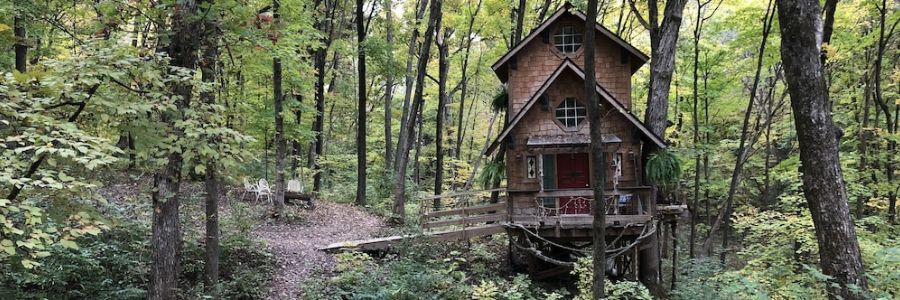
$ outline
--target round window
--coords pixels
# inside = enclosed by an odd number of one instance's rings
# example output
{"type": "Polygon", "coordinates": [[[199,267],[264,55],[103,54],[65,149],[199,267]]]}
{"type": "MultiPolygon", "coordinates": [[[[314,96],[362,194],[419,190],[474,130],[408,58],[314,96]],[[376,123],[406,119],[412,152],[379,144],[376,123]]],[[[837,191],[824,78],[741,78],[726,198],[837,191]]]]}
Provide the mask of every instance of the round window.
{"type": "Polygon", "coordinates": [[[583,122],[586,116],[586,108],[578,102],[576,98],[571,97],[565,99],[555,110],[555,114],[557,119],[561,125],[568,129],[577,129],[579,125],[583,122]]]}
{"type": "Polygon", "coordinates": [[[574,26],[562,26],[554,35],[554,45],[559,52],[566,53],[573,53],[577,51],[581,47],[582,43],[582,34],[580,31],[576,30],[574,26]]]}

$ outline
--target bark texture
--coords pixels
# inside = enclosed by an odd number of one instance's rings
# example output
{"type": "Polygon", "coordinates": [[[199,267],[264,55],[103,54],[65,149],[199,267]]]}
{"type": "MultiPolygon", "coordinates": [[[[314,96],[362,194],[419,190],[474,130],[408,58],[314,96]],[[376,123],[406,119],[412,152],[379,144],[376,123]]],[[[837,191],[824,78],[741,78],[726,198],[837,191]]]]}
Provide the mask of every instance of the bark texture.
{"type": "Polygon", "coordinates": [[[428,26],[426,30],[416,69],[417,70],[415,91],[410,110],[412,113],[403,130],[406,135],[402,135],[398,144],[398,150],[396,162],[396,179],[394,189],[394,193],[395,201],[392,213],[396,222],[401,223],[405,222],[406,184],[406,179],[407,167],[409,160],[409,154],[411,146],[412,136],[415,131],[417,113],[422,105],[425,75],[436,26],[437,20],[441,18],[441,12],[442,0],[431,0],[428,26]]]}
{"type": "Polygon", "coordinates": [[[366,32],[364,26],[363,0],[356,0],[356,20],[358,61],[357,65],[358,69],[358,89],[357,94],[358,100],[357,117],[358,115],[357,126],[357,179],[356,204],[360,206],[366,205],[366,129],[366,119],[367,115],[366,108],[367,104],[366,83],[366,69],[365,38],[366,32]]]}
{"type": "MultiPolygon", "coordinates": [[[[204,289],[208,292],[214,291],[219,277],[220,247],[219,242],[220,236],[218,218],[218,208],[220,201],[221,193],[216,161],[209,159],[206,163],[205,184],[205,232],[204,281],[204,289]]],[[[203,24],[203,32],[205,36],[201,46],[202,56],[200,62],[201,80],[206,83],[213,83],[217,81],[218,47],[218,39],[220,32],[215,21],[207,20],[203,24]]],[[[203,91],[200,96],[203,102],[213,106],[216,102],[215,92],[211,91],[203,91]]],[[[211,140],[211,144],[216,148],[217,141],[211,140]]]]}
{"type": "Polygon", "coordinates": [[[592,223],[593,231],[592,239],[593,247],[593,270],[592,293],[593,299],[603,299],[605,294],[604,286],[606,266],[606,230],[605,222],[606,202],[604,196],[604,187],[607,168],[602,139],[600,104],[598,94],[596,90],[596,71],[595,58],[596,50],[594,46],[596,37],[595,25],[597,18],[597,0],[588,0],[584,37],[584,45],[589,45],[583,49],[585,70],[584,95],[588,105],[589,132],[591,137],[590,152],[592,163],[590,173],[590,183],[593,193],[593,202],[592,209],[593,219],[592,223]]]}
{"type": "MultiPolygon", "coordinates": [[[[180,200],[181,169],[183,161],[181,150],[176,148],[168,154],[165,166],[154,177],[154,188],[151,197],[153,208],[152,236],[151,241],[153,262],[151,268],[149,299],[175,299],[177,294],[177,275],[181,237],[179,212],[180,200]]],[[[208,1],[189,1],[181,1],[174,9],[168,48],[166,50],[174,66],[193,69],[197,66],[199,39],[196,35],[201,21],[197,16],[198,6],[208,3],[208,1]]],[[[193,86],[175,82],[172,87],[172,93],[177,96],[176,110],[163,112],[160,119],[175,138],[174,145],[183,135],[183,130],[174,125],[183,118],[182,112],[190,105],[193,86]]]]}
{"type": "Polygon", "coordinates": [[[821,9],[817,0],[778,0],[778,12],[782,36],[781,49],[783,63],[799,142],[803,188],[815,227],[822,271],[833,278],[838,285],[826,285],[831,299],[864,299],[862,295],[854,294],[847,285],[853,285],[865,291],[867,283],[864,275],[857,236],[851,218],[838,155],[838,136],[828,108],[828,98],[824,68],[821,62],[821,57],[819,33],[822,27],[820,16],[821,9]]]}

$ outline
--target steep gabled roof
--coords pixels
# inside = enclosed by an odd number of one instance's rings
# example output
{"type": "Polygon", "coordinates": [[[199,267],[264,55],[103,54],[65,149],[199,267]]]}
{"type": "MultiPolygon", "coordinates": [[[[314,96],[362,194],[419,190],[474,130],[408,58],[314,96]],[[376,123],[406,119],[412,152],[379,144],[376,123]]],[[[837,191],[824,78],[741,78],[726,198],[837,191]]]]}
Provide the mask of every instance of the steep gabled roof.
{"type": "MultiPolygon", "coordinates": [[[[521,109],[515,115],[496,139],[492,143],[486,151],[486,153],[490,153],[507,137],[539,99],[564,71],[570,70],[577,74],[583,80],[586,78],[584,73],[571,59],[566,58],[549,77],[545,80],[537,91],[532,95],[521,109]]],[[[663,140],[651,131],[629,111],[610,93],[597,82],[596,87],[597,92],[603,100],[622,115],[638,129],[642,132],[644,136],[659,148],[665,148],[666,146],[663,140]]]]}
{"type": "MultiPolygon", "coordinates": [[[[586,22],[587,18],[583,13],[571,7],[570,3],[567,2],[559,9],[538,27],[522,40],[496,62],[492,66],[492,68],[499,78],[505,82],[505,74],[500,74],[497,70],[503,70],[503,66],[522,49],[538,36],[559,18],[567,14],[577,17],[586,22]]],[[[610,31],[599,23],[595,23],[596,30],[626,50],[636,58],[639,63],[633,64],[632,68],[632,72],[636,71],[640,67],[649,60],[648,56],[625,41],[620,37],[610,31]]]]}

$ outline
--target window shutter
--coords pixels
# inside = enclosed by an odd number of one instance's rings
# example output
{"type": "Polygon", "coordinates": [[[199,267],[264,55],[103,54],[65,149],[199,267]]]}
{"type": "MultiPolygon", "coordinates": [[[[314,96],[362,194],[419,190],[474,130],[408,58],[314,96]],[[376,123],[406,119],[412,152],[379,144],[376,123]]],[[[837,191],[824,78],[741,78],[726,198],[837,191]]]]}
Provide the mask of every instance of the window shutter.
{"type": "MultiPolygon", "coordinates": [[[[542,177],[542,186],[544,190],[556,189],[556,170],[555,155],[551,154],[544,154],[541,159],[542,177]]],[[[540,202],[543,207],[550,208],[556,208],[557,206],[556,198],[552,197],[544,197],[540,198],[540,202]]]]}
{"type": "Polygon", "coordinates": [[[543,154],[542,157],[542,181],[544,189],[557,189],[556,180],[556,172],[555,155],[551,154],[543,154]]]}

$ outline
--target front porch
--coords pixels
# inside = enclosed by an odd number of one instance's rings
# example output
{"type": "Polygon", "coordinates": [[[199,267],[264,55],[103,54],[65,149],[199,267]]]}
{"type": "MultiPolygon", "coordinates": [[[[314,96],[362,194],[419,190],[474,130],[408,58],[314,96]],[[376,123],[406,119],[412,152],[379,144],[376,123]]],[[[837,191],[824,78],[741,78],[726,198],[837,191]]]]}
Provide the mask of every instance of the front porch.
{"type": "MultiPolygon", "coordinates": [[[[523,191],[509,191],[509,197],[515,201],[509,216],[509,222],[530,228],[541,229],[547,228],[562,229],[581,229],[592,228],[593,218],[591,214],[594,199],[592,190],[588,188],[577,189],[558,189],[529,192],[523,191]]],[[[622,228],[642,226],[652,219],[651,200],[652,187],[640,186],[642,187],[621,187],[614,190],[604,190],[604,196],[606,203],[606,226],[612,228],[622,228]]]]}

